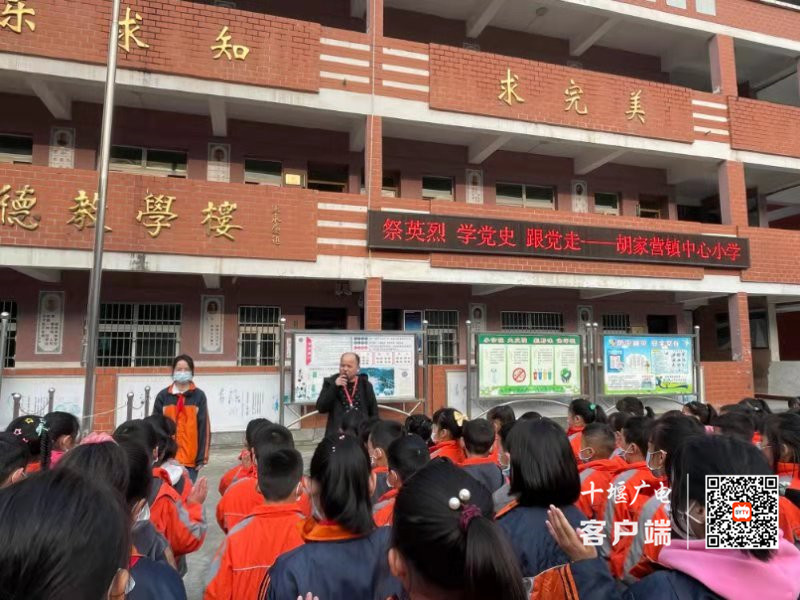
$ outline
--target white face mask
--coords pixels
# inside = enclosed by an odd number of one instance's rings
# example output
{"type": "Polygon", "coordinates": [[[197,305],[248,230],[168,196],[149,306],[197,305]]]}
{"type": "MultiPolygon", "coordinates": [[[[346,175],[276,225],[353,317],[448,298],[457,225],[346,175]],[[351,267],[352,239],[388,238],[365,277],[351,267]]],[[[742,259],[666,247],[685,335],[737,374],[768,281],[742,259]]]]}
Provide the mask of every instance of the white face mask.
{"type": "Polygon", "coordinates": [[[136,522],[145,521],[150,521],[150,509],[149,505],[145,502],[145,503],[139,512],[136,518],[136,522]]]}
{"type": "Polygon", "coordinates": [[[177,383],[189,383],[192,379],[193,375],[191,371],[175,371],[173,374],[173,380],[177,383]]]}

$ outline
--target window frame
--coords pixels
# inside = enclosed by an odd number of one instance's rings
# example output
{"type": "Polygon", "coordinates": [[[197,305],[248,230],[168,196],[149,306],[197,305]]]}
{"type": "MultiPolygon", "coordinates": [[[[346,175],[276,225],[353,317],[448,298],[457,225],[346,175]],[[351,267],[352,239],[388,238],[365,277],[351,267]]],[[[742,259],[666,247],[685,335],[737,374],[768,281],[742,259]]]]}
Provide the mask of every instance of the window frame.
{"type": "Polygon", "coordinates": [[[564,332],[564,316],[562,312],[548,311],[501,311],[501,331],[534,331],[551,332],[555,333],[564,332]],[[505,322],[506,317],[511,315],[517,315],[524,322],[523,326],[518,326],[507,325],[505,322]],[[549,317],[557,317],[553,320],[559,323],[550,326],[546,325],[536,326],[538,316],[542,317],[539,321],[545,321],[549,317]]]}
{"type": "Polygon", "coordinates": [[[114,163],[110,157],[109,168],[112,171],[144,175],[178,178],[188,179],[188,151],[160,148],[153,148],[124,144],[113,144],[111,150],[112,152],[114,148],[129,148],[141,150],[142,154],[141,164],[137,165],[121,163],[114,163]],[[148,167],[148,152],[166,152],[184,155],[185,159],[183,170],[169,170],[160,168],[148,167]]]}
{"type": "Polygon", "coordinates": [[[0,312],[9,312],[10,316],[8,322],[5,353],[3,362],[6,364],[0,365],[0,368],[14,368],[16,364],[16,341],[18,329],[19,307],[17,301],[9,299],[10,300],[0,300],[0,312]],[[13,352],[8,351],[13,345],[13,352]]]}
{"type": "Polygon", "coordinates": [[[283,162],[277,160],[258,158],[251,156],[243,158],[243,165],[244,171],[243,180],[245,184],[254,185],[265,185],[275,187],[283,187],[283,178],[284,174],[283,167],[283,162]],[[273,163],[279,165],[280,169],[280,173],[278,177],[278,182],[276,183],[264,180],[260,180],[257,178],[248,178],[247,161],[256,161],[264,163],[273,163]]]}
{"type": "Polygon", "coordinates": [[[238,306],[237,317],[237,366],[280,366],[280,320],[282,315],[280,306],[266,305],[244,304],[238,306]],[[243,323],[243,312],[250,309],[276,310],[276,318],[274,324],[266,323],[247,322],[243,323]],[[255,335],[259,337],[255,340],[256,350],[255,362],[248,362],[254,359],[248,356],[245,360],[243,352],[244,345],[253,343],[252,341],[244,342],[243,335],[255,335]],[[270,363],[268,357],[263,356],[262,349],[264,343],[272,343],[273,352],[270,363]],[[270,342],[264,339],[267,335],[275,338],[270,342]]]}
{"type": "Polygon", "coordinates": [[[460,316],[458,310],[448,309],[424,309],[424,317],[428,322],[426,331],[427,339],[427,354],[428,364],[441,365],[459,364],[460,359],[459,352],[459,338],[460,316]],[[442,317],[447,313],[449,317],[455,316],[455,324],[438,325],[435,321],[444,321],[444,319],[433,319],[434,313],[439,313],[442,317]],[[451,352],[444,352],[448,345],[451,345],[451,352]],[[438,351],[432,352],[432,344],[438,351]],[[446,340],[444,336],[452,336],[446,340]]]}
{"type": "Polygon", "coordinates": [[[622,198],[620,192],[604,192],[600,191],[593,194],[594,210],[594,214],[599,214],[617,216],[621,215],[621,206],[622,198]],[[614,196],[616,199],[616,208],[612,209],[605,206],[599,207],[597,203],[597,195],[610,196],[614,196]]]}
{"type": "Polygon", "coordinates": [[[421,176],[421,194],[423,200],[434,200],[455,201],[455,178],[451,176],[429,174],[421,176]],[[450,196],[441,195],[431,188],[426,188],[430,191],[434,191],[433,195],[426,195],[425,179],[431,179],[448,180],[450,183],[450,196]]]}
{"type": "MultiPolygon", "coordinates": [[[[101,306],[101,313],[103,306],[115,305],[120,307],[125,306],[132,306],[132,316],[130,322],[119,321],[114,323],[105,323],[100,319],[98,325],[98,338],[97,367],[103,367],[129,368],[136,367],[152,367],[169,366],[174,357],[181,353],[181,331],[183,320],[183,303],[168,302],[164,303],[132,302],[103,302],[101,306]],[[141,359],[137,354],[138,344],[136,344],[146,336],[136,337],[145,333],[174,333],[174,351],[170,356],[156,357],[148,357],[153,364],[142,365],[137,363],[137,359],[141,359]],[[119,355],[101,356],[99,350],[100,338],[103,333],[111,334],[130,333],[130,351],[125,365],[113,364],[120,361],[124,358],[119,355]],[[141,308],[144,306],[177,307],[178,315],[177,324],[173,323],[167,325],[160,323],[156,331],[152,330],[153,325],[142,323],[141,308]]],[[[121,339],[112,337],[110,339],[121,339]]]]}
{"type": "Polygon", "coordinates": [[[537,208],[547,210],[555,210],[556,206],[556,186],[545,185],[529,183],[522,183],[506,181],[495,181],[495,201],[497,205],[530,208],[537,208]],[[521,188],[521,197],[519,202],[504,199],[503,200],[496,190],[498,185],[517,186],[521,188]],[[549,190],[551,194],[551,200],[545,205],[543,200],[537,199],[528,199],[527,195],[528,188],[535,188],[543,190],[549,190]]]}
{"type": "MultiPolygon", "coordinates": [[[[632,331],[630,313],[623,313],[619,312],[617,313],[605,313],[601,315],[602,330],[604,334],[617,334],[621,335],[630,334],[632,331]],[[607,326],[607,323],[611,322],[612,318],[620,318],[624,325],[623,327],[607,326]]],[[[616,325],[616,323],[612,323],[612,325],[616,325]]]]}
{"type": "Polygon", "coordinates": [[[33,136],[7,133],[0,133],[0,137],[24,139],[31,141],[31,151],[30,155],[15,154],[15,153],[0,152],[0,164],[32,164],[33,148],[33,136]]]}

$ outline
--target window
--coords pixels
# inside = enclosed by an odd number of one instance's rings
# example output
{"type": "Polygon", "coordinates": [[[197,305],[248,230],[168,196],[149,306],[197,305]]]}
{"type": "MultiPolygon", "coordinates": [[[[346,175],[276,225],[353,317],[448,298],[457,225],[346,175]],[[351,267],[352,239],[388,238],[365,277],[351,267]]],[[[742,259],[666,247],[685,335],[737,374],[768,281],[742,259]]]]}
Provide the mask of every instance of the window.
{"type": "Polygon", "coordinates": [[[677,333],[677,319],[675,315],[646,315],[647,331],[650,334],[673,334],[677,333]]]}
{"type": "Polygon", "coordinates": [[[761,309],[760,311],[750,311],[749,316],[750,327],[751,347],[754,349],[765,349],[769,348],[769,332],[767,312],[761,309]]]}
{"type": "Polygon", "coordinates": [[[129,146],[111,146],[110,164],[111,170],[141,174],[183,178],[187,177],[187,156],[185,152],[153,149],[129,146]]]}
{"type": "Polygon", "coordinates": [[[333,329],[331,330],[347,329],[347,308],[313,307],[305,307],[305,329],[333,329]]]}
{"type": "Polygon", "coordinates": [[[111,367],[161,366],[169,366],[174,357],[180,352],[181,304],[102,303],[100,311],[97,362],[98,366],[111,367]]]}
{"type": "Polygon", "coordinates": [[[563,314],[555,312],[523,312],[501,311],[501,327],[503,331],[545,331],[560,332],[564,331],[563,320],[563,314]]]}
{"type": "Polygon", "coordinates": [[[280,308],[272,306],[239,306],[238,335],[238,364],[244,366],[272,366],[278,364],[279,348],[279,338],[280,308]]]}
{"type": "Polygon", "coordinates": [[[431,176],[422,176],[422,193],[423,199],[430,200],[436,199],[447,200],[454,200],[453,189],[453,177],[431,176]]]}
{"type": "Polygon", "coordinates": [[[602,314],[602,325],[604,333],[612,333],[621,334],[630,333],[631,329],[630,322],[630,315],[625,313],[614,313],[610,314],[602,314]]]}
{"type": "MultiPolygon", "coordinates": [[[[396,198],[400,196],[400,172],[384,172],[382,178],[382,184],[381,195],[384,197],[389,197],[396,198]]],[[[361,195],[366,194],[366,184],[364,171],[362,168],[361,173],[361,195]]]]}
{"type": "Polygon", "coordinates": [[[666,200],[656,196],[641,196],[639,200],[637,211],[639,217],[644,218],[657,219],[661,219],[665,211],[666,200]]]}
{"type": "Polygon", "coordinates": [[[15,366],[16,338],[17,328],[17,303],[14,301],[0,300],[0,313],[4,312],[8,312],[10,316],[8,322],[6,344],[4,358],[4,367],[10,368],[15,366]]]}
{"type": "Polygon", "coordinates": [[[250,184],[259,184],[277,186],[281,186],[282,182],[282,163],[275,161],[268,161],[252,159],[245,159],[245,183],[250,184]]]}
{"type": "Polygon", "coordinates": [[[347,165],[331,165],[315,164],[309,163],[308,168],[308,178],[307,188],[309,189],[327,192],[342,193],[347,192],[349,170],[347,165]]]}
{"type": "Polygon", "coordinates": [[[0,163],[32,163],[32,149],[33,147],[32,138],[27,136],[7,135],[0,135],[0,163]]]}
{"type": "Polygon", "coordinates": [[[496,203],[502,205],[554,209],[555,199],[555,192],[553,187],[505,183],[496,183],[496,203]]]}
{"type": "Polygon", "coordinates": [[[427,332],[428,344],[428,364],[457,364],[458,360],[458,311],[452,310],[425,310],[425,318],[428,322],[427,332]]]}
{"type": "Polygon", "coordinates": [[[619,206],[619,194],[615,193],[605,193],[599,192],[594,195],[595,203],[595,213],[614,215],[620,215],[619,206]]]}
{"type": "Polygon", "coordinates": [[[717,348],[721,350],[730,349],[731,347],[731,335],[729,317],[727,313],[717,313],[715,316],[715,327],[717,348]]]}

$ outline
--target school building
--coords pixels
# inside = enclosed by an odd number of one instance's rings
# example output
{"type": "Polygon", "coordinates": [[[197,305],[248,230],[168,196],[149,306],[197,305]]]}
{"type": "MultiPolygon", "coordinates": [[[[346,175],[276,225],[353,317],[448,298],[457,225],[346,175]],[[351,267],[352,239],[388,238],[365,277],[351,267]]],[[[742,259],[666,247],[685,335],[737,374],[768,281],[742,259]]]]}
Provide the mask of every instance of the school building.
{"type": "MultiPolygon", "coordinates": [[[[289,329],[403,330],[429,321],[429,409],[443,405],[454,392],[450,373],[465,373],[468,318],[477,330],[578,332],[594,321],[606,332],[687,333],[700,326],[702,377],[706,400],[721,405],[754,394],[800,395],[800,3],[789,0],[123,0],[119,24],[119,51],[99,345],[97,427],[111,427],[125,381],[144,375],[165,378],[175,353],[192,354],[201,373],[235,378],[277,372],[279,320],[289,329]]],[[[97,165],[111,2],[104,1],[0,0],[0,307],[11,314],[2,402],[18,388],[33,398],[51,384],[58,396],[81,388],[85,316],[96,212],[97,165]]]]}

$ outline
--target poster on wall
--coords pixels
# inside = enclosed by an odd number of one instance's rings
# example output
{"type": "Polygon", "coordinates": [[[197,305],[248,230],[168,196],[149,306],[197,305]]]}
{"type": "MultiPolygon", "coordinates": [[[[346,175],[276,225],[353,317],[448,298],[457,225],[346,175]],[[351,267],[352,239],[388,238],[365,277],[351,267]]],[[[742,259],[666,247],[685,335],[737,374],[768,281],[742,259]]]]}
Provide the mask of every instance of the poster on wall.
{"type": "Polygon", "coordinates": [[[35,354],[62,354],[64,319],[64,292],[42,291],[39,294],[36,343],[35,354]]]}
{"type": "Polygon", "coordinates": [[[34,377],[13,376],[3,378],[0,390],[0,429],[4,429],[13,417],[13,394],[20,394],[20,414],[32,414],[43,416],[48,413],[49,397],[49,389],[54,388],[54,397],[53,410],[69,412],[81,419],[82,414],[84,391],[84,378],[80,376],[66,377],[34,377]]]}
{"type": "Polygon", "coordinates": [[[491,334],[478,334],[478,387],[480,397],[497,397],[542,394],[565,395],[576,395],[581,393],[581,338],[577,335],[545,334],[491,334]]]}
{"type": "Polygon", "coordinates": [[[75,140],[75,128],[53,127],[51,130],[51,135],[49,149],[49,157],[48,166],[54,168],[74,168],[75,140]]]}
{"type": "Polygon", "coordinates": [[[202,328],[201,332],[200,349],[200,354],[219,354],[223,353],[224,308],[224,296],[215,296],[203,295],[201,301],[202,328]]]}
{"type": "Polygon", "coordinates": [[[338,372],[341,355],[346,352],[356,352],[360,358],[360,371],[368,376],[379,402],[387,400],[410,400],[415,398],[415,367],[417,354],[416,335],[407,333],[387,334],[375,334],[340,332],[332,333],[296,332],[293,336],[293,371],[292,375],[293,401],[299,403],[315,403],[322,388],[324,379],[338,372]]]}
{"type": "Polygon", "coordinates": [[[687,336],[630,336],[604,335],[603,340],[604,363],[603,367],[604,395],[682,395],[694,393],[693,337],[687,336]]]}
{"type": "Polygon", "coordinates": [[[467,204],[484,204],[483,191],[483,174],[482,170],[466,169],[467,193],[467,204]]]}

